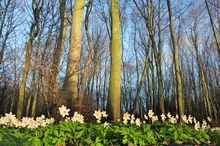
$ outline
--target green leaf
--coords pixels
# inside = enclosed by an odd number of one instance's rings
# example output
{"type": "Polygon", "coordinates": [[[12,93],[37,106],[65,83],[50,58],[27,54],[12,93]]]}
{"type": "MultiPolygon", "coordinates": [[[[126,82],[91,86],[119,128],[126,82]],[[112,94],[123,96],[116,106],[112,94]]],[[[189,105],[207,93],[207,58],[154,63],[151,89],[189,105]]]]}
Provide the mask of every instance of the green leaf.
{"type": "Polygon", "coordinates": [[[53,144],[56,144],[58,140],[58,138],[53,138],[52,141],[53,144]]]}
{"type": "Polygon", "coordinates": [[[124,144],[126,144],[130,141],[127,139],[123,139],[122,142],[124,144]]]}
{"type": "Polygon", "coordinates": [[[46,143],[51,143],[51,142],[53,139],[53,137],[51,136],[46,136],[43,138],[43,142],[46,143]]]}
{"type": "Polygon", "coordinates": [[[95,142],[96,143],[102,142],[101,141],[99,137],[98,137],[96,137],[95,142]]]}
{"type": "Polygon", "coordinates": [[[216,145],[220,145],[220,135],[217,135],[215,141],[216,145]]]}
{"type": "Polygon", "coordinates": [[[84,130],[83,130],[79,132],[77,132],[76,131],[75,136],[78,140],[78,138],[82,137],[82,136],[84,132],[84,130]]]}
{"type": "Polygon", "coordinates": [[[54,130],[53,132],[55,136],[59,137],[59,134],[57,130],[54,130]]]}
{"type": "Polygon", "coordinates": [[[42,141],[38,138],[37,137],[33,137],[30,139],[28,140],[33,144],[35,145],[33,146],[42,146],[43,145],[42,141]]]}
{"type": "Polygon", "coordinates": [[[10,134],[5,134],[3,135],[5,140],[11,141],[17,143],[19,140],[20,139],[15,136],[10,134]]]}
{"type": "Polygon", "coordinates": [[[101,143],[96,143],[95,146],[105,146],[101,143]]]}

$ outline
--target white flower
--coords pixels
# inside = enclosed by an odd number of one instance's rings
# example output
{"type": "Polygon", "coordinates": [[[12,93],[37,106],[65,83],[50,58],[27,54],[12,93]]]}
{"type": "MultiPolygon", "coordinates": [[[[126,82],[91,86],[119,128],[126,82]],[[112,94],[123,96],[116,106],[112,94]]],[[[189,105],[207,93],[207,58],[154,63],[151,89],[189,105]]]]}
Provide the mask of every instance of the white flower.
{"type": "Polygon", "coordinates": [[[110,124],[107,122],[104,123],[104,128],[108,128],[106,127],[110,124]]]}
{"type": "Polygon", "coordinates": [[[165,121],[166,117],[164,114],[161,114],[161,118],[163,122],[165,121]]]}
{"type": "Polygon", "coordinates": [[[70,117],[66,117],[65,120],[66,123],[69,119],[70,121],[70,117]]]}
{"type": "Polygon", "coordinates": [[[167,114],[168,119],[169,118],[171,118],[172,117],[169,111],[167,114]]]}
{"type": "Polygon", "coordinates": [[[151,118],[153,117],[154,113],[152,110],[149,110],[148,113],[148,117],[151,118]]]}
{"type": "Polygon", "coordinates": [[[157,114],[156,116],[152,116],[152,123],[156,122],[154,121],[158,121],[158,119],[157,114]]]}
{"type": "Polygon", "coordinates": [[[135,123],[135,118],[133,113],[131,116],[130,123],[133,123],[131,124],[135,123]]]}
{"type": "Polygon", "coordinates": [[[11,111],[8,115],[7,112],[3,118],[3,121],[1,121],[5,124],[10,126],[17,122],[17,120],[14,114],[13,115],[11,111]]]}
{"type": "Polygon", "coordinates": [[[194,126],[194,127],[197,131],[200,127],[200,123],[198,122],[196,122],[194,126]]]}
{"type": "Polygon", "coordinates": [[[194,124],[195,123],[197,123],[197,121],[195,117],[193,119],[194,124]]]}
{"type": "Polygon", "coordinates": [[[190,114],[188,117],[188,122],[192,124],[192,122],[193,116],[192,118],[190,114]]]}
{"type": "Polygon", "coordinates": [[[178,121],[177,120],[175,117],[171,116],[169,119],[170,122],[174,124],[178,121]]]}
{"type": "Polygon", "coordinates": [[[213,120],[209,117],[207,117],[207,120],[210,122],[213,120]]]}
{"type": "Polygon", "coordinates": [[[123,119],[124,120],[130,120],[130,115],[127,111],[125,114],[124,112],[123,119]]]}
{"type": "Polygon", "coordinates": [[[177,113],[176,115],[176,119],[179,119],[179,115],[177,113]]]}
{"type": "Polygon", "coordinates": [[[96,109],[94,114],[93,114],[96,118],[97,120],[101,120],[102,114],[103,113],[99,110],[97,111],[96,109]]]}
{"type": "Polygon", "coordinates": [[[127,120],[123,120],[123,123],[126,124],[129,122],[127,120]]]}
{"type": "Polygon", "coordinates": [[[135,117],[133,113],[131,116],[131,120],[135,120],[135,117]]]}
{"type": "Polygon", "coordinates": [[[74,122],[76,122],[77,121],[81,123],[84,123],[84,116],[80,114],[77,113],[79,112],[74,112],[74,116],[70,119],[74,122]]]}
{"type": "Polygon", "coordinates": [[[130,122],[132,124],[136,123],[135,122],[135,120],[131,119],[130,122]]]}
{"type": "Polygon", "coordinates": [[[39,124],[38,122],[37,122],[32,118],[29,119],[29,123],[27,127],[27,128],[32,129],[38,128],[39,124]]]}
{"type": "Polygon", "coordinates": [[[20,127],[21,125],[21,121],[18,120],[14,123],[15,127],[20,127]]]}
{"type": "Polygon", "coordinates": [[[59,106],[59,110],[62,117],[68,116],[69,114],[70,109],[67,109],[63,104],[60,108],[59,106]]]}
{"type": "Polygon", "coordinates": [[[181,117],[184,122],[184,123],[188,124],[188,120],[186,116],[187,115],[182,115],[181,117]]]}
{"type": "Polygon", "coordinates": [[[148,120],[148,116],[146,115],[144,115],[145,120],[148,120]]]}
{"type": "Polygon", "coordinates": [[[31,122],[32,124],[34,120],[32,119],[34,118],[27,117],[23,117],[21,120],[21,125],[22,127],[26,127],[31,128],[27,126],[31,125],[31,122]]]}
{"type": "Polygon", "coordinates": [[[107,116],[106,111],[102,111],[102,116],[106,118],[107,118],[108,114],[107,116]]]}
{"type": "Polygon", "coordinates": [[[209,126],[205,120],[203,120],[203,122],[201,126],[202,130],[204,130],[208,128],[209,128],[209,126]]]}
{"type": "Polygon", "coordinates": [[[55,121],[55,119],[54,118],[50,118],[50,119],[46,119],[46,122],[48,124],[56,122],[55,121]],[[48,120],[48,123],[47,121],[48,120]]]}
{"type": "Polygon", "coordinates": [[[139,118],[138,117],[135,121],[136,125],[139,126],[141,125],[141,122],[139,118]]]}

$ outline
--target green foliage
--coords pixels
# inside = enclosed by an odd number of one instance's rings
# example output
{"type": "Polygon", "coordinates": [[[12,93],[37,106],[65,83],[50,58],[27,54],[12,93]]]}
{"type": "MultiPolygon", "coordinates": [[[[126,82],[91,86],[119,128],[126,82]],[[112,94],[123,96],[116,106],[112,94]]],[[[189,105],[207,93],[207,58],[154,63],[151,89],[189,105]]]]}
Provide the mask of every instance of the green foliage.
{"type": "Polygon", "coordinates": [[[167,145],[171,143],[179,143],[190,142],[195,144],[199,144],[208,141],[215,141],[217,145],[220,145],[220,131],[202,130],[195,130],[193,126],[184,124],[173,124],[167,121],[165,122],[155,122],[151,124],[142,123],[139,127],[135,124],[124,124],[120,122],[113,122],[105,127],[104,124],[94,123],[85,123],[73,122],[70,120],[60,122],[59,124],[50,124],[45,127],[41,127],[34,129],[23,128],[19,128],[7,126],[0,126],[0,145],[21,146],[29,146],[33,145],[37,146],[66,145],[68,144],[80,146],[82,145],[99,146],[104,146],[108,145],[121,146],[126,145],[133,146],[140,145],[138,146],[153,145],[167,145]]]}

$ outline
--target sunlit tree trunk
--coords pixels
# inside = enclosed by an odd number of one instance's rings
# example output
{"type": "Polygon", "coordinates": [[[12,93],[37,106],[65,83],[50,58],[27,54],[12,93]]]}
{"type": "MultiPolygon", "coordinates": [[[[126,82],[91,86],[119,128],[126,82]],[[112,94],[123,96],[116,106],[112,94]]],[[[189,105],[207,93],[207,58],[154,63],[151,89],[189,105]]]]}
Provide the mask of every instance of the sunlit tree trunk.
{"type": "Polygon", "coordinates": [[[120,42],[120,26],[119,9],[118,0],[111,0],[111,9],[110,7],[111,15],[111,36],[110,53],[111,61],[110,70],[110,74],[109,93],[109,107],[109,117],[114,120],[120,119],[120,112],[121,114],[120,105],[120,100],[121,90],[120,86],[121,80],[121,62],[120,47],[121,49],[120,42]]]}
{"type": "Polygon", "coordinates": [[[170,2],[170,0],[167,0],[167,4],[169,16],[169,23],[171,24],[169,24],[171,36],[173,48],[173,54],[175,70],[176,82],[176,90],[177,96],[178,112],[179,116],[182,116],[184,113],[184,105],[183,96],[182,85],[181,72],[179,64],[178,50],[178,46],[177,41],[175,35],[174,25],[173,18],[172,10],[170,2]]]}
{"type": "Polygon", "coordinates": [[[21,119],[23,111],[23,106],[24,102],[25,92],[26,85],[28,73],[30,65],[30,62],[32,50],[32,45],[33,41],[38,34],[39,30],[39,25],[40,17],[39,19],[40,13],[42,7],[34,0],[32,0],[32,8],[34,17],[34,21],[31,25],[29,36],[29,37],[26,48],[26,53],[25,57],[24,70],[22,75],[22,79],[20,84],[19,95],[18,103],[17,114],[17,118],[20,119],[21,119]]]}
{"type": "Polygon", "coordinates": [[[36,51],[35,58],[35,59],[33,67],[33,70],[31,83],[28,96],[28,100],[26,108],[26,118],[27,116],[28,118],[29,114],[31,103],[33,93],[35,84],[36,74],[38,61],[38,57],[39,47],[39,43],[36,51]]]}
{"type": "Polygon", "coordinates": [[[72,14],[72,21],[70,39],[70,47],[68,55],[67,69],[63,89],[61,94],[62,98],[64,98],[66,106],[71,107],[73,103],[74,107],[78,106],[77,107],[81,106],[81,100],[80,98],[78,102],[78,82],[79,68],[81,49],[82,25],[84,8],[85,4],[85,0],[75,0],[74,6],[72,14]]]}

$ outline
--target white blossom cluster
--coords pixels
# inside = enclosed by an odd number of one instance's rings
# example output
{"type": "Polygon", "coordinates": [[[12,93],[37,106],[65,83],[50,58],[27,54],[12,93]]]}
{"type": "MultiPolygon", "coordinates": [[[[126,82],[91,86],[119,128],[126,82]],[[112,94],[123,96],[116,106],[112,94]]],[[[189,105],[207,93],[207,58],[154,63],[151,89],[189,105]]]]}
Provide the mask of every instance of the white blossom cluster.
{"type": "MultiPolygon", "coordinates": [[[[197,131],[199,129],[204,130],[211,127],[210,126],[206,121],[206,120],[203,120],[201,124],[199,121],[198,122],[194,116],[193,118],[190,114],[188,117],[186,115],[182,115],[181,118],[182,121],[186,124],[194,124],[194,127],[197,131]]],[[[141,124],[141,122],[139,118],[135,118],[133,114],[132,115],[127,112],[123,114],[123,123],[126,124],[130,121],[130,123],[134,123],[138,126],[142,125],[141,124]]],[[[165,122],[167,118],[167,120],[171,123],[174,124],[178,122],[179,118],[179,115],[173,116],[169,113],[167,113],[167,115],[162,114],[160,115],[162,122],[165,122]]],[[[149,120],[153,123],[157,121],[158,121],[158,116],[154,114],[155,113],[151,110],[149,110],[147,115],[144,115],[145,120],[149,120]]],[[[211,121],[211,119],[208,117],[207,119],[210,123],[211,121]]],[[[144,120],[143,123],[145,122],[144,120]]]]}
{"type": "MultiPolygon", "coordinates": [[[[18,120],[15,116],[15,115],[10,112],[11,113],[6,113],[5,116],[1,117],[0,120],[0,125],[12,126],[19,127],[26,127],[32,129],[40,127],[44,127],[49,124],[55,122],[54,118],[49,118],[51,119],[45,118],[44,114],[41,116],[36,118],[36,119],[28,117],[24,117],[20,120],[18,120]]],[[[211,128],[210,127],[204,119],[201,124],[196,118],[189,115],[188,117],[185,115],[181,115],[181,120],[186,124],[194,124],[194,127],[196,130],[200,129],[205,130],[203,129],[211,128]]],[[[74,113],[73,117],[68,117],[70,109],[67,109],[63,104],[59,109],[60,115],[66,119],[64,120],[71,120],[72,122],[76,122],[84,123],[84,116],[80,114],[77,112],[74,113]]],[[[132,124],[136,124],[137,126],[141,126],[141,122],[145,123],[145,121],[141,121],[140,118],[135,118],[135,116],[127,112],[123,114],[123,123],[126,124],[129,122],[132,124]]],[[[169,122],[174,124],[178,122],[179,118],[179,115],[173,116],[169,113],[166,115],[162,114],[160,115],[162,122],[165,122],[167,119],[169,122]]],[[[158,116],[152,111],[154,110],[149,110],[147,115],[144,115],[145,120],[149,120],[153,123],[157,121],[158,121],[158,116]]],[[[106,111],[96,110],[95,110],[94,114],[93,114],[97,120],[97,123],[101,123],[101,119],[102,117],[107,118],[107,116],[106,111]]],[[[106,127],[110,124],[106,122],[102,124],[104,125],[102,126],[106,127]]],[[[219,128],[214,128],[210,130],[220,130],[219,128]]],[[[207,120],[211,123],[211,120],[208,116],[207,120]]]]}
{"type": "Polygon", "coordinates": [[[97,120],[98,124],[99,122],[100,124],[101,120],[102,117],[107,118],[108,114],[107,116],[106,111],[102,111],[98,110],[97,112],[96,109],[94,114],[93,114],[97,120]]]}
{"type": "MultiPolygon", "coordinates": [[[[77,113],[79,112],[74,112],[74,113],[73,117],[66,117],[65,121],[66,120],[69,119],[73,122],[77,122],[75,121],[82,123],[84,123],[84,116],[80,114],[77,113]]],[[[62,117],[68,116],[69,114],[70,109],[67,109],[63,104],[59,109],[59,111],[62,117]]]]}
{"type": "Polygon", "coordinates": [[[50,119],[44,117],[46,116],[42,115],[42,116],[36,118],[36,119],[29,117],[24,117],[20,120],[17,119],[14,114],[13,115],[11,111],[10,113],[6,113],[5,116],[1,117],[0,120],[0,124],[3,125],[9,126],[22,127],[26,127],[32,129],[40,127],[44,127],[49,124],[52,123],[54,123],[54,118],[50,118],[50,119]]]}

